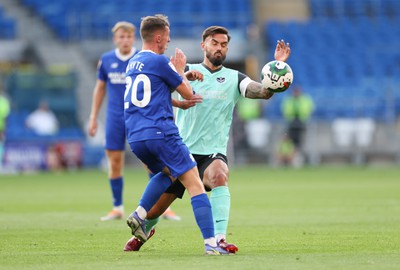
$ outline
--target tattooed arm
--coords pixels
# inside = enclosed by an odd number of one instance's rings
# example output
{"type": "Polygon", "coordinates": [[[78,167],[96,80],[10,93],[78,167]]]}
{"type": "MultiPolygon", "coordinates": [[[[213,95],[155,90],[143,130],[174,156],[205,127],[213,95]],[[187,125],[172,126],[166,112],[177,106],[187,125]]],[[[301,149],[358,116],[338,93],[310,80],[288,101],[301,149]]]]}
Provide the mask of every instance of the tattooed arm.
{"type": "Polygon", "coordinates": [[[246,98],[255,99],[268,99],[272,97],[274,93],[262,87],[262,84],[254,81],[252,81],[247,85],[246,90],[245,96],[246,98]]]}
{"type": "Polygon", "coordinates": [[[270,91],[264,88],[263,88],[262,84],[251,79],[246,75],[238,71],[239,89],[241,95],[247,98],[254,99],[268,99],[272,97],[274,93],[270,91]]]}

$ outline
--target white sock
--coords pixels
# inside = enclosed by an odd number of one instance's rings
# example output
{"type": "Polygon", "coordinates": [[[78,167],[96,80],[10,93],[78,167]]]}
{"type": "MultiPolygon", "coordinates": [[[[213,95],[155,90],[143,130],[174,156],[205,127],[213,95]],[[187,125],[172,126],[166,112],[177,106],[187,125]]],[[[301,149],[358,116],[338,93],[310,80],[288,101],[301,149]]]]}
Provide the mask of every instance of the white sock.
{"type": "Polygon", "coordinates": [[[221,239],[227,240],[226,239],[226,235],[224,234],[218,234],[215,236],[217,243],[219,243],[221,239]]]}
{"type": "Polygon", "coordinates": [[[124,206],[122,205],[118,205],[120,206],[114,206],[113,209],[116,210],[121,211],[119,212],[124,212],[124,206]]]}
{"type": "Polygon", "coordinates": [[[216,247],[217,245],[216,241],[214,237],[212,237],[210,238],[204,239],[204,244],[207,244],[213,247],[216,247]]]}
{"type": "Polygon", "coordinates": [[[137,213],[140,219],[141,218],[143,220],[145,219],[147,215],[147,211],[141,206],[139,205],[136,210],[137,213]]]}

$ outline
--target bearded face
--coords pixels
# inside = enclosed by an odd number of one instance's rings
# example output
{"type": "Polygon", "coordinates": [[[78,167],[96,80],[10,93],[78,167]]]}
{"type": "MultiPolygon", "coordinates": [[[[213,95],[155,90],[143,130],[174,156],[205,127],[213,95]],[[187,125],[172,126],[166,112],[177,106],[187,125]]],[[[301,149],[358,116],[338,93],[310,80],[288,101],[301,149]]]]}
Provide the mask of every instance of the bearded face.
{"type": "Polygon", "coordinates": [[[226,57],[226,56],[228,49],[228,39],[227,35],[223,34],[215,34],[215,35],[207,37],[207,39],[203,42],[202,47],[202,48],[205,53],[205,55],[208,60],[213,66],[218,67],[222,65],[226,57]]]}
{"type": "Polygon", "coordinates": [[[226,54],[224,54],[220,51],[213,52],[209,51],[206,51],[206,56],[209,61],[216,67],[222,65],[226,57],[226,54]]]}

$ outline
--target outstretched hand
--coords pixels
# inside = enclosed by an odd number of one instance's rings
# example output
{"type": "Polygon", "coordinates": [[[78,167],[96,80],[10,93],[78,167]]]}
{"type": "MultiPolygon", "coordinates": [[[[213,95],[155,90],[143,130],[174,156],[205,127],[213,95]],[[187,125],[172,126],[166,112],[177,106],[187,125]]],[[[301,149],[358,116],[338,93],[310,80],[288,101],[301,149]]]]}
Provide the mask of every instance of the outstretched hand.
{"type": "Polygon", "coordinates": [[[174,65],[178,73],[183,74],[186,66],[186,56],[183,52],[183,51],[178,48],[175,49],[175,53],[170,59],[171,63],[174,65]]]}
{"type": "Polygon", "coordinates": [[[186,78],[190,81],[199,80],[199,81],[203,81],[203,74],[199,71],[195,70],[191,70],[186,72],[185,73],[186,78]]]}
{"type": "Polygon", "coordinates": [[[198,103],[201,103],[203,100],[202,96],[198,95],[199,94],[194,94],[192,98],[188,100],[186,99],[182,99],[184,100],[179,101],[179,108],[185,110],[194,106],[198,103]]]}
{"type": "Polygon", "coordinates": [[[280,40],[277,44],[274,55],[275,59],[281,61],[286,62],[290,55],[291,51],[289,43],[285,43],[284,40],[280,40]]]}

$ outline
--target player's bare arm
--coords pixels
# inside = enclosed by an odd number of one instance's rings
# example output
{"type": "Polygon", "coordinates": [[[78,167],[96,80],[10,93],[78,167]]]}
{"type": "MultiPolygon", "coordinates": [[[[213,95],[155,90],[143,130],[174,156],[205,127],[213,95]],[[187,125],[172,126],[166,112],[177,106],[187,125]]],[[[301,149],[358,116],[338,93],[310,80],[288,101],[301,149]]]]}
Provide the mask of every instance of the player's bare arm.
{"type": "Polygon", "coordinates": [[[289,57],[291,52],[290,45],[289,43],[285,43],[284,40],[281,40],[277,42],[277,44],[274,55],[275,59],[281,61],[286,62],[289,57]]]}
{"type": "Polygon", "coordinates": [[[183,51],[176,47],[174,56],[171,57],[171,62],[174,66],[177,72],[182,76],[183,80],[183,81],[176,89],[179,94],[185,99],[191,99],[193,96],[193,92],[189,82],[185,74],[186,60],[186,56],[183,52],[183,51]]]}
{"type": "Polygon", "coordinates": [[[97,80],[96,83],[93,93],[92,102],[92,106],[90,115],[89,119],[88,134],[92,137],[96,135],[97,131],[98,125],[97,121],[99,112],[106,93],[106,82],[105,82],[101,80],[97,80]]]}
{"type": "Polygon", "coordinates": [[[246,89],[246,95],[245,93],[246,98],[255,99],[268,99],[272,97],[274,93],[264,88],[261,83],[260,83],[253,81],[249,83],[246,89]]]}
{"type": "Polygon", "coordinates": [[[175,107],[185,110],[194,106],[198,103],[201,103],[203,100],[202,96],[198,95],[199,94],[194,94],[192,98],[190,100],[184,99],[185,100],[180,100],[172,99],[172,105],[175,107]]]}
{"type": "MultiPolygon", "coordinates": [[[[181,100],[172,99],[172,105],[175,107],[185,110],[194,106],[198,103],[201,103],[203,100],[202,96],[198,95],[199,94],[194,94],[191,99],[187,99],[181,100]]],[[[186,78],[190,81],[199,80],[199,81],[203,81],[203,74],[199,71],[195,70],[191,70],[186,72],[185,73],[186,78]]]]}

